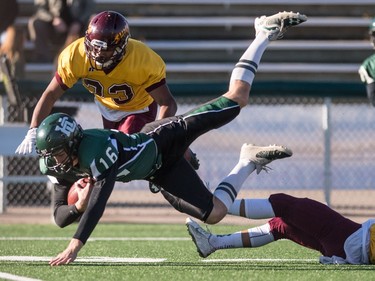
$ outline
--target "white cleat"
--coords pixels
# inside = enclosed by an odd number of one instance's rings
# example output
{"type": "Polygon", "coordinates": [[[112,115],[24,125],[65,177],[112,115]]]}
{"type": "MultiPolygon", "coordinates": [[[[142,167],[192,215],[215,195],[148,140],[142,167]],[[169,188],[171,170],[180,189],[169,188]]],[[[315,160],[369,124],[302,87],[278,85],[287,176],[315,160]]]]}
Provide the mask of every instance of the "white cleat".
{"type": "Polygon", "coordinates": [[[192,238],[192,239],[196,246],[198,252],[201,257],[204,258],[208,257],[211,254],[217,250],[210,244],[209,240],[212,235],[212,234],[206,231],[197,223],[191,219],[187,218],[185,223],[187,227],[189,233],[192,238]]]}
{"type": "Polygon", "coordinates": [[[270,16],[262,16],[255,19],[255,25],[256,35],[257,35],[261,32],[265,32],[265,33],[270,41],[274,41],[283,38],[284,34],[290,27],[295,26],[307,21],[307,16],[299,13],[289,12],[284,11],[274,15],[270,16]]]}
{"type": "Polygon", "coordinates": [[[246,143],[242,145],[240,155],[240,160],[245,160],[253,162],[256,166],[257,172],[258,175],[262,170],[267,170],[266,165],[270,163],[274,160],[286,158],[292,156],[292,150],[284,146],[277,145],[261,146],[256,146],[253,144],[248,144],[246,143]]]}

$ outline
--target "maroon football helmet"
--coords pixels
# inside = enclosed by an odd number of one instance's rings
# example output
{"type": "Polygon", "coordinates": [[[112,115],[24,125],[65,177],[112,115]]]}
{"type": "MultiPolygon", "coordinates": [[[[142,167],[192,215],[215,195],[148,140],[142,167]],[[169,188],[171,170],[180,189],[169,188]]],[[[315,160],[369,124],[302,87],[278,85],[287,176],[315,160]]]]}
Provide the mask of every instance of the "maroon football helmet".
{"type": "Polygon", "coordinates": [[[85,35],[85,51],[92,67],[98,70],[110,70],[114,68],[124,56],[127,43],[130,36],[129,26],[127,21],[123,15],[113,11],[105,11],[98,14],[91,20],[85,35]]]}

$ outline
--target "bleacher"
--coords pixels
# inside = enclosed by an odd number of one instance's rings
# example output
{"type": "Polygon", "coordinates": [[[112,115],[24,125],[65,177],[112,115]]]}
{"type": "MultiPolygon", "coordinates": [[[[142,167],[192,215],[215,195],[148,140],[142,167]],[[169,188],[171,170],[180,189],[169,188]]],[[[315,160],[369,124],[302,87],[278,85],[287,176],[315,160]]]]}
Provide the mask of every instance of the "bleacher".
{"type": "MultiPolygon", "coordinates": [[[[130,24],[132,37],[144,41],[164,58],[167,64],[168,81],[195,81],[202,82],[227,81],[233,65],[248,45],[254,34],[253,24],[255,17],[265,14],[270,15],[283,10],[299,11],[308,15],[309,21],[285,34],[285,40],[273,42],[264,55],[257,76],[257,81],[266,80],[299,81],[341,81],[359,83],[357,71],[360,63],[373,52],[367,33],[371,19],[375,14],[375,6],[373,1],[364,0],[352,1],[345,0],[287,1],[272,0],[256,1],[234,0],[205,0],[201,1],[171,0],[154,1],[146,0],[97,0],[96,10],[117,10],[126,16],[130,24]]],[[[48,80],[51,76],[53,64],[28,63],[34,45],[26,40],[25,45],[26,67],[26,79],[37,80],[48,80]]],[[[33,11],[33,0],[20,0],[20,14],[16,24],[26,29],[27,20],[33,11]]]]}
{"type": "MultiPolygon", "coordinates": [[[[309,20],[301,26],[295,28],[285,35],[285,40],[273,42],[264,54],[252,90],[251,96],[261,95],[270,96],[276,94],[289,97],[295,94],[303,97],[300,102],[304,103],[308,96],[332,96],[339,95],[352,97],[359,94],[365,95],[364,86],[360,83],[357,71],[362,61],[374,52],[368,40],[368,27],[375,12],[374,0],[285,0],[202,0],[198,1],[176,0],[97,0],[96,11],[109,10],[116,10],[127,16],[131,27],[132,37],[144,41],[164,58],[167,64],[168,80],[173,94],[189,96],[194,95],[216,95],[225,89],[231,70],[254,36],[253,22],[256,16],[269,15],[285,10],[299,11],[308,15],[309,20]]],[[[2,175],[5,189],[0,187],[0,203],[5,198],[4,190],[15,195],[10,197],[16,202],[20,201],[17,196],[26,190],[30,190],[30,201],[44,193],[47,205],[49,205],[50,193],[44,178],[39,177],[38,171],[29,168],[37,169],[37,159],[26,159],[12,156],[15,148],[7,148],[2,166],[10,171],[2,175]]],[[[24,43],[26,77],[20,84],[26,116],[21,116],[23,121],[29,120],[33,108],[52,75],[53,65],[36,63],[30,60],[34,45],[27,39],[24,43]]],[[[20,4],[20,14],[16,24],[26,35],[28,18],[33,14],[33,0],[18,0],[20,4]]],[[[21,128],[10,126],[12,137],[9,141],[13,145],[15,138],[22,139],[27,129],[27,123],[21,128]]],[[[20,105],[7,108],[12,118],[21,117],[15,114],[20,105]]],[[[79,97],[83,99],[85,94],[92,98],[85,90],[79,97]]],[[[4,210],[0,204],[0,213],[4,210]]]]}

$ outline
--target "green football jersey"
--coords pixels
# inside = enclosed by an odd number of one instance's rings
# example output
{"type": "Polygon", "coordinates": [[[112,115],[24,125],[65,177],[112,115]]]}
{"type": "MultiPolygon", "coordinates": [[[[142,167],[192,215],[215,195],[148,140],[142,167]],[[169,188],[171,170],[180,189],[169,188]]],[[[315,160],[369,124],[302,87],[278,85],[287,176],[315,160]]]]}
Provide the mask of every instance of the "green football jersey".
{"type": "Polygon", "coordinates": [[[367,84],[373,83],[375,79],[375,54],[366,59],[361,65],[360,69],[359,70],[360,77],[362,81],[363,82],[367,84]]]}
{"type": "Polygon", "coordinates": [[[108,174],[108,170],[117,166],[116,181],[127,182],[132,180],[143,179],[148,176],[159,167],[161,163],[156,144],[152,138],[145,134],[141,133],[129,135],[114,130],[96,129],[84,130],[83,138],[79,146],[78,152],[79,166],[76,166],[67,173],[61,174],[47,168],[43,160],[40,160],[40,169],[42,173],[48,175],[73,182],[80,178],[89,176],[101,181],[108,174]]]}

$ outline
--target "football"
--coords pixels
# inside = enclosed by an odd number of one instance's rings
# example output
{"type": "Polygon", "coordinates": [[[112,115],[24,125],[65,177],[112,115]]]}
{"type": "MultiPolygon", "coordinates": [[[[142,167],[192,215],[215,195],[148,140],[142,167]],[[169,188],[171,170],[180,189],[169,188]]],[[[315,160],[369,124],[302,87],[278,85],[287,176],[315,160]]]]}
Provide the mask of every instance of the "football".
{"type": "Polygon", "coordinates": [[[78,200],[78,196],[77,189],[81,189],[86,187],[87,184],[91,181],[90,178],[81,178],[72,185],[68,193],[67,199],[68,205],[72,205],[76,203],[78,200]]]}

